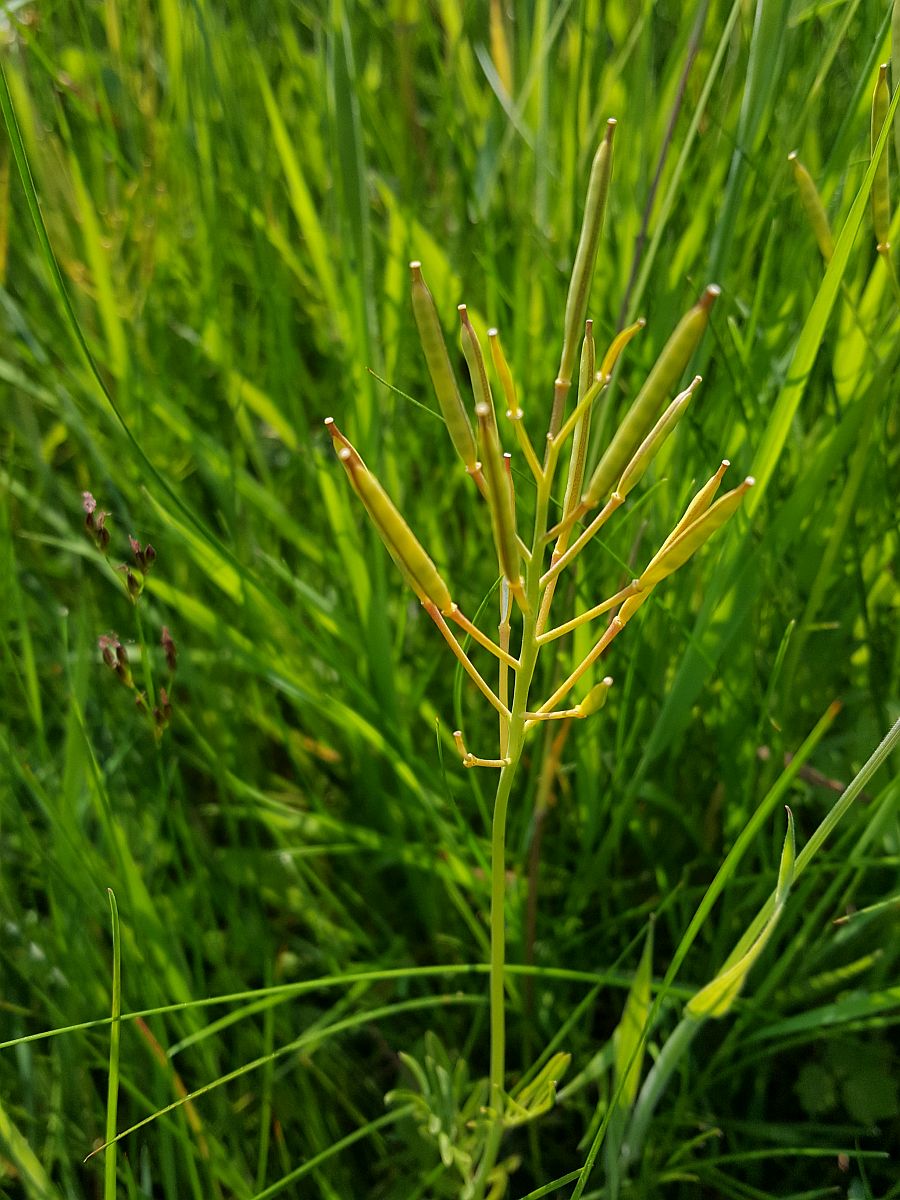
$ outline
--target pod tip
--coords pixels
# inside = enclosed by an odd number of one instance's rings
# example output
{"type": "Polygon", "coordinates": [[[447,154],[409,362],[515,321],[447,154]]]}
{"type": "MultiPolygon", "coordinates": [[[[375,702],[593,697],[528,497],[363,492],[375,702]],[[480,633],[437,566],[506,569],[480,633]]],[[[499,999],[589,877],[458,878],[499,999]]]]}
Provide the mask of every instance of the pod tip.
{"type": "Polygon", "coordinates": [[[798,150],[794,150],[789,153],[787,157],[788,161],[792,163],[798,160],[798,150]]]}
{"type": "Polygon", "coordinates": [[[700,299],[699,306],[709,312],[715,302],[721,293],[721,289],[718,284],[713,283],[708,285],[700,299]]]}
{"type": "Polygon", "coordinates": [[[499,336],[499,331],[495,326],[487,330],[487,334],[488,338],[493,339],[499,336]]]}

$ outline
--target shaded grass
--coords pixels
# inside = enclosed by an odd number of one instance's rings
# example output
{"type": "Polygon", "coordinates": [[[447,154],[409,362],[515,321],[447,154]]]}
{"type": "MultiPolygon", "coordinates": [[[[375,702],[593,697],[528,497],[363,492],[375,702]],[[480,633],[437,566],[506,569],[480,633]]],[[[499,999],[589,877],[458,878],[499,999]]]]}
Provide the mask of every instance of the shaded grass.
{"type": "MultiPolygon", "coordinates": [[[[147,1014],[147,1034],[122,1027],[120,1129],[322,1025],[354,1020],[360,1032],[284,1059],[241,1090],[225,1086],[125,1142],[117,1168],[121,1196],[255,1196],[307,1167],[321,1196],[446,1194],[433,1152],[407,1123],[383,1126],[383,1098],[428,1027],[483,1072],[488,1034],[480,1010],[408,1016],[394,1027],[367,1011],[440,997],[441,984],[356,980],[358,972],[478,961],[486,906],[484,801],[452,755],[452,673],[356,514],[319,434],[329,411],[347,424],[441,566],[476,607],[495,582],[471,531],[481,519],[433,419],[366,372],[431,405],[406,293],[406,260],[420,258],[447,326],[459,301],[501,330],[535,435],[549,398],[587,168],[606,115],[619,117],[619,156],[591,309],[601,341],[612,333],[635,264],[631,311],[649,319],[618,377],[605,429],[633,394],[677,317],[714,275],[724,290],[705,349],[704,394],[634,510],[583,565],[572,587],[586,605],[649,552],[712,459],[727,453],[743,474],[763,459],[768,483],[749,521],[640,618],[640,635],[614,655],[615,689],[600,727],[573,730],[542,839],[533,1009],[510,987],[511,1062],[519,1075],[522,1045],[547,1046],[585,996],[557,967],[603,977],[629,947],[635,969],[647,914],[655,909],[657,987],[714,873],[768,793],[787,783],[802,845],[833,800],[828,788],[784,767],[834,698],[844,703],[808,764],[846,784],[897,715],[896,428],[897,315],[865,222],[826,282],[785,166],[796,147],[819,183],[836,231],[845,226],[868,166],[867,109],[875,65],[887,57],[887,6],[757,6],[709,2],[637,265],[634,250],[699,14],[673,5],[518,5],[510,31],[517,95],[507,97],[491,73],[486,5],[347,6],[111,3],[42,4],[39,21],[17,25],[3,64],[60,276],[55,285],[15,173],[4,196],[1,515],[3,878],[3,1040],[108,1013],[110,968],[103,889],[114,888],[121,911],[124,1011],[162,1006],[331,975],[348,977],[347,995],[303,994],[214,1027],[202,1008],[147,1014]],[[174,723],[158,746],[94,648],[110,629],[159,674],[163,623],[178,643],[174,723]],[[81,491],[112,512],[112,566],[126,558],[129,532],[160,552],[141,603],[143,645],[119,578],[82,533],[81,491]],[[117,422],[71,334],[78,330],[133,438],[117,422]]],[[[898,950],[890,910],[834,928],[832,918],[897,893],[897,788],[882,775],[810,869],[733,1019],[704,1029],[656,1116],[640,1186],[687,1195],[700,1183],[728,1197],[822,1190],[845,1177],[805,1157],[821,1148],[883,1150],[896,1132],[897,1111],[873,1118],[853,1098],[873,1080],[840,1073],[824,1047],[856,1037],[880,1048],[890,1078],[898,950]],[[813,1114],[787,1080],[815,1067],[834,1083],[835,1105],[813,1114]],[[777,1129],[795,1158],[760,1158],[777,1129]],[[684,1149],[706,1124],[724,1139],[684,1149]]],[[[100,1170],[80,1163],[105,1129],[108,1039],[100,1029],[3,1050],[0,1194],[93,1195],[100,1170]]],[[[707,983],[771,890],[781,831],[771,819],[756,830],[683,964],[684,980],[707,983]]],[[[603,1073],[512,1148],[525,1156],[511,1194],[523,1195],[580,1166],[610,1093],[603,1073]]],[[[533,796],[526,788],[511,815],[510,950],[525,961],[525,879],[533,796]]],[[[600,1051],[622,1013],[622,988],[605,988],[565,1035],[580,1070],[600,1051]]],[[[889,1189],[892,1169],[876,1158],[850,1167],[875,1196],[889,1189]]],[[[677,1021],[675,994],[665,1004],[652,1050],[677,1021]]],[[[459,702],[471,728],[477,701],[463,685],[459,702]]]]}

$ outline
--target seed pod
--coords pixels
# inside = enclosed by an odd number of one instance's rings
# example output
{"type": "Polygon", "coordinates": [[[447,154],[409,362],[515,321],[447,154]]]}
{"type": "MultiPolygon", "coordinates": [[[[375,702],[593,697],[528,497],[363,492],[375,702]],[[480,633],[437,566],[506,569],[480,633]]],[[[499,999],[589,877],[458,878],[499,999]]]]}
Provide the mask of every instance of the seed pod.
{"type": "Polygon", "coordinates": [[[613,683],[613,679],[607,676],[599,683],[590,689],[585,699],[576,706],[581,717],[587,717],[599,711],[605,704],[609,690],[613,683]]]}
{"type": "Polygon", "coordinates": [[[453,604],[449,590],[430,557],[419,542],[390,498],[349,441],[337,428],[332,418],[327,418],[325,423],[332,437],[335,449],[353,487],[367,511],[381,538],[404,577],[421,601],[430,600],[444,613],[449,613],[453,604]]]}
{"type": "Polygon", "coordinates": [[[665,540],[661,549],[672,543],[689,525],[694,523],[710,506],[715,496],[725,472],[730,465],[730,461],[726,459],[720,465],[713,477],[698,491],[689,504],[682,517],[665,540]]]}
{"type": "Polygon", "coordinates": [[[788,155],[788,161],[792,164],[793,172],[802,205],[806,214],[823,258],[826,264],[830,262],[834,249],[834,243],[827,214],[817,188],[807,168],[802,164],[795,151],[788,155]]]}
{"type": "Polygon", "coordinates": [[[600,377],[604,379],[610,377],[622,352],[635,335],[646,327],[646,320],[642,317],[616,335],[603,358],[599,373],[600,377]]]}
{"type": "Polygon", "coordinates": [[[434,301],[422,275],[420,262],[414,260],[410,265],[412,280],[411,288],[413,310],[429,372],[438,402],[449,434],[457,453],[470,473],[475,473],[477,455],[474,433],[453,372],[434,301]]]}
{"type": "MultiPolygon", "coordinates": [[[[584,474],[584,468],[590,436],[592,409],[588,408],[578,421],[574,431],[567,481],[562,512],[563,518],[567,517],[580,498],[584,474]]],[[[587,320],[585,324],[585,334],[582,346],[579,377],[578,402],[583,400],[594,381],[595,353],[595,344],[592,329],[593,321],[587,320]]]]}
{"type": "Polygon", "coordinates": [[[641,444],[624,471],[616,489],[617,494],[624,499],[637,484],[684,413],[692,398],[694,390],[701,381],[701,376],[696,376],[687,389],[681,393],[673,400],[657,423],[641,444]]]}
{"type": "Polygon", "coordinates": [[[599,240],[602,229],[611,176],[613,157],[613,143],[616,121],[611,119],[607,121],[606,134],[595,155],[592,166],[580,237],[572,273],[566,304],[563,345],[558,378],[566,383],[570,381],[577,350],[584,324],[599,240]]]}
{"type": "Polygon", "coordinates": [[[461,323],[461,344],[468,367],[477,410],[478,405],[485,405],[488,409],[496,440],[499,448],[499,433],[497,426],[492,394],[480,341],[468,315],[466,304],[462,304],[458,306],[461,323]]]}
{"type": "MultiPolygon", "coordinates": [[[[888,143],[886,142],[879,160],[872,188],[872,205],[873,223],[876,241],[880,249],[888,245],[890,222],[889,167],[888,143]]],[[[890,102],[890,92],[887,80],[887,64],[882,64],[879,69],[879,74],[873,94],[871,114],[871,153],[874,157],[877,142],[886,118],[890,102]]]]}
{"type": "Polygon", "coordinates": [[[522,411],[518,404],[514,383],[510,369],[500,341],[499,332],[496,328],[488,329],[488,335],[493,363],[502,387],[507,408],[507,417],[512,420],[520,420],[523,416],[522,411]]]}
{"type": "Polygon", "coordinates": [[[642,589],[653,587],[683,565],[737,509],[745,493],[755,481],[749,476],[744,482],[721,498],[677,537],[660,549],[640,577],[639,582],[642,589]]]}
{"type": "Polygon", "coordinates": [[[678,383],[707,326],[711,307],[720,293],[718,285],[709,285],[700,300],[682,319],[671,336],[597,466],[592,477],[584,500],[588,507],[594,507],[606,498],[644,436],[656,420],[663,404],[678,383]]]}
{"type": "Polygon", "coordinates": [[[482,467],[486,486],[485,493],[491,515],[494,538],[501,573],[513,588],[518,587],[520,578],[519,563],[519,551],[516,536],[516,526],[511,487],[508,479],[493,417],[493,411],[486,403],[479,403],[476,408],[479,433],[482,467]]]}

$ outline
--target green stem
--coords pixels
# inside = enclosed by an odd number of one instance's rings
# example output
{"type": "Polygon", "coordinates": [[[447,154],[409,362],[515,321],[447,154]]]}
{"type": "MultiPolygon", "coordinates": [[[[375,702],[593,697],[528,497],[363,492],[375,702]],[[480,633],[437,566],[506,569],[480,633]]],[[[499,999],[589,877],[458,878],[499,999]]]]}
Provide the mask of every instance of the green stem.
{"type": "Polygon", "coordinates": [[[121,1000],[121,948],[119,918],[116,900],[113,890],[108,888],[108,896],[111,913],[113,953],[109,1068],[107,1096],[106,1135],[107,1146],[104,1169],[104,1200],[116,1200],[116,1175],[117,1151],[116,1132],[119,1079],[121,1000]]]}
{"type": "Polygon", "coordinates": [[[525,583],[528,610],[523,616],[522,639],[510,718],[507,752],[508,764],[501,769],[494,805],[491,846],[490,979],[490,1093],[491,1123],[474,1184],[473,1200],[482,1200],[499,1151],[503,1128],[505,1068],[505,952],[506,831],[509,799],[524,747],[528,696],[540,649],[536,628],[539,609],[541,569],[550,493],[558,453],[550,443],[546,469],[537,489],[534,533],[531,558],[527,561],[525,583]]]}

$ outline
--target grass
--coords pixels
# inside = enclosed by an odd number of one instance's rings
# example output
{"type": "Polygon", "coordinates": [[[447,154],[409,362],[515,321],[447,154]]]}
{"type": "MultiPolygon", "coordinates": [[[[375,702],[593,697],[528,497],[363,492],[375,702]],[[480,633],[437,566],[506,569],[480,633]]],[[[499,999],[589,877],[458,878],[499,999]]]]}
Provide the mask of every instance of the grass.
{"type": "MultiPolygon", "coordinates": [[[[601,715],[528,752],[528,785],[510,807],[507,847],[507,1068],[514,1083],[544,1054],[573,1054],[555,1109],[503,1141],[511,1196],[565,1195],[896,1196],[898,788],[885,761],[834,821],[827,816],[897,718],[897,305],[871,230],[869,112],[879,64],[891,59],[888,4],[628,4],[516,4],[504,21],[510,76],[486,4],[319,5],[52,1],[13,10],[2,60],[21,139],[0,154],[0,387],[0,635],[2,639],[0,950],[0,1196],[50,1199],[101,1194],[106,1126],[116,1089],[109,1017],[116,991],[107,888],[118,902],[121,985],[117,1128],[122,1131],[174,1106],[117,1143],[115,1194],[125,1197],[456,1196],[458,1175],[421,1131],[417,1104],[385,1107],[386,1092],[415,1089],[415,1068],[486,1075],[490,793],[483,774],[460,770],[451,731],[476,727],[483,707],[359,516],[320,425],[329,413],[349,432],[473,616],[497,605],[482,513],[457,472],[424,367],[408,296],[408,260],[419,259],[445,322],[464,298],[476,327],[499,326],[534,441],[545,429],[587,173],[607,115],[617,117],[616,166],[589,312],[604,345],[620,323],[646,316],[595,422],[595,457],[680,316],[712,278],[723,288],[698,359],[704,387],[620,520],[597,538],[560,598],[587,606],[648,559],[721,454],[758,480],[745,513],[641,610],[610,666],[617,682],[601,715]],[[729,1015],[682,1036],[684,1003],[716,976],[775,888],[787,802],[795,816],[798,862],[824,820],[830,834],[797,875],[779,921],[729,1015]],[[616,1157],[615,1033],[654,918],[648,1040],[636,1104],[648,1123],[639,1162],[616,1157]],[[142,691],[169,686],[162,627],[177,645],[171,724],[160,737],[101,658],[98,637],[117,634],[142,691]],[[792,179],[794,149],[820,189],[837,245],[827,272],[792,179]],[[129,533],[158,551],[136,609],[122,585],[129,533]],[[110,513],[108,560],[84,530],[83,491],[110,513]],[[18,168],[27,159],[48,238],[42,243],[18,168]],[[666,1087],[651,1097],[663,1065],[682,1045],[666,1087]]],[[[593,643],[558,641],[552,674],[563,679],[593,643]]],[[[452,1129],[462,1084],[447,1087],[443,1130],[452,1129]]]]}

